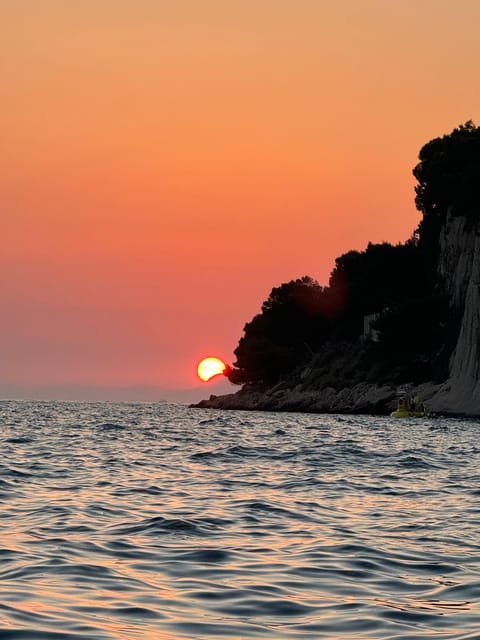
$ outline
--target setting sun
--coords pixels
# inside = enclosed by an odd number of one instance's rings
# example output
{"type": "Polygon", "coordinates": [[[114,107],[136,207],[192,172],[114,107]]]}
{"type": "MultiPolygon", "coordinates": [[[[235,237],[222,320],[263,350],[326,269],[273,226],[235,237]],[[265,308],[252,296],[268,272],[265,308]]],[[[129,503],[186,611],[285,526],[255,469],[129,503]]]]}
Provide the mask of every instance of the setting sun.
{"type": "Polygon", "coordinates": [[[200,361],[197,367],[197,373],[199,378],[203,381],[207,381],[216,376],[224,373],[226,369],[226,364],[220,359],[216,357],[206,357],[200,361]]]}

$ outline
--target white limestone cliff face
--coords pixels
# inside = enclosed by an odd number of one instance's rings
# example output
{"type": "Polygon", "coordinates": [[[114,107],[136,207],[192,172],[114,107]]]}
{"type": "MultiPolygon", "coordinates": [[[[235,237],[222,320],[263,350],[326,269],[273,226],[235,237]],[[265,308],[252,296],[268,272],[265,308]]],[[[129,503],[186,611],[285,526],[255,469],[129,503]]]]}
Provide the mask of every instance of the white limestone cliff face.
{"type": "Polygon", "coordinates": [[[461,326],[457,344],[451,357],[449,378],[432,399],[431,404],[432,409],[438,411],[463,413],[480,415],[480,224],[477,223],[472,227],[463,216],[455,218],[450,215],[440,237],[440,252],[439,272],[444,277],[452,306],[460,310],[462,314],[461,326]]]}
{"type": "Polygon", "coordinates": [[[456,308],[460,308],[464,305],[466,293],[470,279],[474,257],[476,236],[475,232],[467,222],[465,217],[453,217],[450,210],[445,225],[441,231],[439,240],[440,246],[440,252],[438,270],[440,275],[445,281],[451,305],[456,308]]]}

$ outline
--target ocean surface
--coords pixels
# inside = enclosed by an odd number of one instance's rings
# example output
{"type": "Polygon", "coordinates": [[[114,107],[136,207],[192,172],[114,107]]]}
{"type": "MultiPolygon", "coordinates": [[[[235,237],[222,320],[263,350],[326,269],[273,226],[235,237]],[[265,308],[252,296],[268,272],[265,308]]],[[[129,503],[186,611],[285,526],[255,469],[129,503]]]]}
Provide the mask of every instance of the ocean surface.
{"type": "Polygon", "coordinates": [[[0,401],[0,640],[110,640],[251,639],[480,639],[480,422],[444,418],[399,420],[381,417],[216,411],[164,404],[67,403],[0,401]]]}

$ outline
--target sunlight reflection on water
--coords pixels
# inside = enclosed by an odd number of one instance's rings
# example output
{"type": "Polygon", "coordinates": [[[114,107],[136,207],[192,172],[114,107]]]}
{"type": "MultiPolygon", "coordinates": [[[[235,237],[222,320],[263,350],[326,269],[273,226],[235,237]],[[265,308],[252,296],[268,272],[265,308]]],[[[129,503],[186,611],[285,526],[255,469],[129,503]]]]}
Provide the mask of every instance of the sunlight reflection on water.
{"type": "Polygon", "coordinates": [[[384,418],[195,410],[175,405],[50,403],[4,401],[0,403],[0,435],[4,453],[0,467],[0,572],[0,639],[154,639],[335,638],[355,639],[474,638],[480,626],[480,557],[477,423],[454,420],[397,421],[384,418]]]}

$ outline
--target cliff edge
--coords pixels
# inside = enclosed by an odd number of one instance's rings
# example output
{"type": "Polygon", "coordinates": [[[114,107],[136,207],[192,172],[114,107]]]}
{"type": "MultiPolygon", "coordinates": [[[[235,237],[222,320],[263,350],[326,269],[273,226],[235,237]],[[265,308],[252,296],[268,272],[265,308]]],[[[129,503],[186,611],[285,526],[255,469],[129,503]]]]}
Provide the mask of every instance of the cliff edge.
{"type": "Polygon", "coordinates": [[[386,243],[368,246],[364,252],[351,251],[337,258],[327,288],[307,276],[274,288],[258,314],[247,324],[235,352],[237,360],[227,373],[230,381],[244,385],[238,392],[224,396],[213,396],[195,406],[211,408],[385,414],[394,410],[400,391],[406,386],[434,413],[480,416],[480,129],[470,120],[449,133],[422,146],[413,174],[417,180],[415,204],[423,216],[417,229],[406,243],[393,246],[386,243]]]}
{"type": "Polygon", "coordinates": [[[440,235],[440,249],[439,272],[444,279],[449,296],[452,312],[460,311],[461,320],[458,340],[450,360],[449,375],[445,383],[441,385],[430,401],[435,411],[449,413],[458,413],[470,415],[480,415],[480,369],[479,365],[480,349],[480,223],[474,223],[466,217],[453,217],[451,209],[448,213],[446,224],[440,235]]]}

